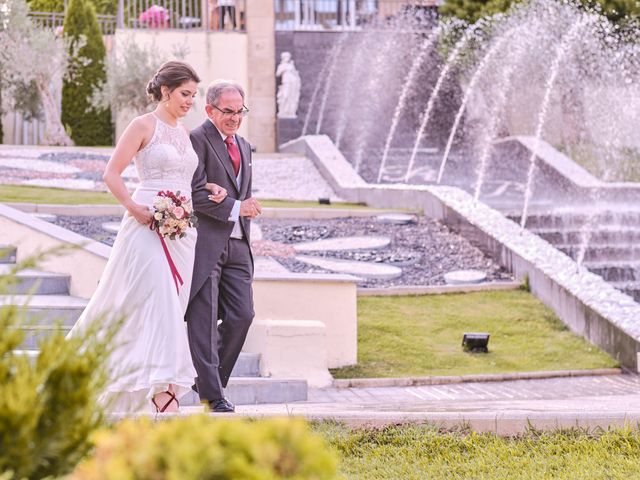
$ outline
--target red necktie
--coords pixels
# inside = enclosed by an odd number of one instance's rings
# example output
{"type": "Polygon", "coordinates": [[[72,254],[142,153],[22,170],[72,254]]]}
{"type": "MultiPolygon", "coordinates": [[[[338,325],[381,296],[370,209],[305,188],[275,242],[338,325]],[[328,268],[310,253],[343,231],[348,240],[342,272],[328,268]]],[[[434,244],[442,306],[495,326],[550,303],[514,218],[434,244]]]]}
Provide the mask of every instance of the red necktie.
{"type": "Polygon", "coordinates": [[[231,159],[234,170],[235,176],[237,177],[240,169],[240,165],[241,161],[240,153],[237,146],[234,142],[232,136],[227,136],[225,140],[225,144],[227,145],[228,152],[231,159]]]}

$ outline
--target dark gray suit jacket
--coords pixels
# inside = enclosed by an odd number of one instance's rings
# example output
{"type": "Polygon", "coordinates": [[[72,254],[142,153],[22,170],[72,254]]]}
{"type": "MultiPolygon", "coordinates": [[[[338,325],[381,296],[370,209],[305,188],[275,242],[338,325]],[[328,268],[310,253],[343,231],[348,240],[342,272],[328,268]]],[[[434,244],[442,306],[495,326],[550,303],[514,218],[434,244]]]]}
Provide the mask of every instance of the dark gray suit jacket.
{"type": "MultiPolygon", "coordinates": [[[[198,237],[196,245],[194,269],[190,299],[198,292],[215,267],[228,242],[234,223],[228,220],[230,214],[236,200],[243,200],[251,197],[252,164],[250,143],[238,135],[235,136],[241,156],[241,185],[237,185],[231,160],[226,146],[220,134],[211,121],[207,119],[203,124],[193,130],[190,135],[193,147],[200,159],[192,181],[192,199],[195,212],[198,218],[198,237]],[[216,183],[227,190],[228,196],[219,205],[208,198],[210,192],[204,187],[207,182],[216,183]]],[[[245,242],[250,243],[250,218],[240,217],[240,223],[245,242]]]]}

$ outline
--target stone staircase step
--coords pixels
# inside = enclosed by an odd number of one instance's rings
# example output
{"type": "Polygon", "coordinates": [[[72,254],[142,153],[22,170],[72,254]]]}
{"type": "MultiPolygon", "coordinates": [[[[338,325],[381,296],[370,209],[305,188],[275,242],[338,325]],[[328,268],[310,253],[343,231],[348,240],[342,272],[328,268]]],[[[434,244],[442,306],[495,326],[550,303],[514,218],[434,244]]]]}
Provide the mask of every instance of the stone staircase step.
{"type": "Polygon", "coordinates": [[[614,262],[604,261],[602,262],[587,262],[583,263],[584,267],[591,271],[591,272],[601,276],[606,282],[631,282],[640,281],[640,261],[624,262],[614,262]]]}
{"type": "MultiPolygon", "coordinates": [[[[70,277],[67,275],[36,270],[28,269],[17,272],[17,283],[8,286],[6,293],[22,295],[28,294],[39,295],[63,295],[69,293],[70,277]]],[[[7,276],[10,272],[14,265],[8,264],[0,264],[0,277],[7,276]]]]}
{"type": "MultiPolygon", "coordinates": [[[[527,228],[532,229],[544,228],[545,229],[579,229],[590,222],[594,227],[611,226],[618,228],[624,226],[633,226],[640,227],[640,211],[629,211],[621,212],[605,211],[593,214],[589,212],[573,213],[544,213],[528,215],[526,224],[527,228]]],[[[510,215],[509,218],[519,223],[520,217],[516,215],[510,215]]]]}
{"type": "Polygon", "coordinates": [[[25,339],[20,348],[25,351],[37,351],[40,340],[48,336],[57,331],[61,331],[66,335],[71,328],[71,326],[43,325],[24,325],[20,327],[25,333],[25,339]]]}
{"type": "Polygon", "coordinates": [[[64,326],[73,326],[87,304],[88,300],[67,295],[0,295],[0,306],[11,305],[26,306],[27,320],[37,325],[55,324],[57,322],[64,326]]]}
{"type": "MultiPolygon", "coordinates": [[[[640,246],[630,244],[610,245],[606,244],[602,245],[593,245],[589,244],[585,250],[584,257],[584,261],[603,262],[613,261],[614,262],[633,261],[640,258],[640,246]]],[[[554,246],[565,253],[575,261],[581,249],[580,245],[572,245],[560,244],[554,246]]]]}
{"type": "Polygon", "coordinates": [[[16,264],[16,254],[17,250],[15,247],[6,245],[0,245],[0,264],[16,264]]]}
{"type": "Polygon", "coordinates": [[[640,302],[640,281],[633,281],[629,282],[610,282],[615,288],[632,297],[636,302],[640,302]]]}
{"type": "Polygon", "coordinates": [[[241,352],[234,368],[231,374],[232,377],[259,377],[260,373],[260,354],[254,353],[241,352]]]}
{"type": "MultiPolygon", "coordinates": [[[[589,244],[592,245],[606,244],[610,245],[615,244],[627,244],[640,242],[640,229],[634,228],[610,227],[598,227],[598,230],[592,232],[589,238],[589,244]]],[[[554,245],[580,245],[585,239],[584,233],[579,230],[566,230],[546,229],[529,229],[534,233],[554,245]]]]}
{"type": "MultiPolygon", "coordinates": [[[[284,403],[307,400],[307,382],[303,380],[295,380],[277,379],[260,377],[250,378],[235,377],[230,379],[229,383],[225,391],[226,397],[232,402],[237,405],[243,405],[277,403],[284,403]]],[[[186,406],[197,405],[201,402],[196,392],[190,392],[183,397],[180,404],[186,406]]]]}

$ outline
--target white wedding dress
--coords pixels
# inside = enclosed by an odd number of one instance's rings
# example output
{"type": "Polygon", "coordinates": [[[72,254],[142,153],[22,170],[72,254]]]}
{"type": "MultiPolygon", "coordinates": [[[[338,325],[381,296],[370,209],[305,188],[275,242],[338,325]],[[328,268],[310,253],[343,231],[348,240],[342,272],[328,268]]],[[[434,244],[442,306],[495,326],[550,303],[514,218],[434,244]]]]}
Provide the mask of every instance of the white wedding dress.
{"type": "MultiPolygon", "coordinates": [[[[112,412],[155,411],[150,399],[157,393],[166,390],[171,383],[178,398],[189,391],[196,375],[191,359],[184,320],[189,297],[197,234],[195,228],[189,228],[186,237],[174,240],[164,239],[169,253],[184,283],[177,292],[169,264],[158,234],[126,213],[123,218],[108,261],[98,286],[88,305],[69,335],[80,329],[94,318],[104,321],[114,321],[118,315],[125,314],[125,320],[116,337],[116,348],[109,360],[111,381],[99,401],[112,412]]],[[[178,191],[190,199],[192,177],[198,162],[187,133],[182,126],[172,127],[155,117],[156,125],[152,140],[136,155],[135,164],[141,183],[132,196],[136,202],[151,206],[153,198],[162,190],[178,191]]]]}

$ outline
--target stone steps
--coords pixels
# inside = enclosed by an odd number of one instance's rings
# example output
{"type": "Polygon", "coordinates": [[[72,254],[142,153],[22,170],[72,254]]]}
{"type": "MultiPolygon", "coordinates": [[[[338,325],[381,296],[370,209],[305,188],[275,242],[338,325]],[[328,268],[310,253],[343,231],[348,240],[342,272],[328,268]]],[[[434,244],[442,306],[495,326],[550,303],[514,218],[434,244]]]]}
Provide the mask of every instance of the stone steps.
{"type": "MultiPolygon", "coordinates": [[[[626,261],[633,261],[640,258],[640,247],[636,245],[608,245],[588,245],[585,250],[584,261],[602,262],[605,261],[621,262],[626,261]]],[[[577,245],[567,245],[562,244],[554,246],[575,260],[580,252],[581,247],[577,245]]]]}
{"type": "Polygon", "coordinates": [[[16,247],[4,245],[0,245],[0,264],[16,264],[16,255],[17,251],[16,247]]]}
{"type": "MultiPolygon", "coordinates": [[[[604,211],[604,212],[593,214],[590,212],[579,213],[549,214],[538,214],[528,215],[526,224],[527,228],[532,229],[542,228],[546,229],[550,228],[559,229],[578,229],[590,223],[598,228],[604,226],[614,226],[620,230],[625,226],[633,226],[640,227],[640,211],[628,211],[622,212],[604,211]]],[[[509,217],[513,220],[519,222],[519,217],[509,217]]]]}
{"type": "MultiPolygon", "coordinates": [[[[67,275],[41,271],[32,269],[27,269],[17,273],[16,278],[17,282],[6,286],[6,293],[11,294],[25,295],[29,294],[34,295],[64,295],[69,293],[70,277],[67,275]]],[[[15,265],[13,264],[5,263],[0,265],[0,278],[5,279],[15,265]]]]}
{"type": "MultiPolygon", "coordinates": [[[[598,230],[591,232],[589,239],[589,245],[599,245],[603,244],[610,245],[625,245],[640,242],[640,229],[632,228],[623,229],[619,227],[599,227],[598,230]]],[[[585,236],[583,232],[579,230],[561,230],[546,228],[544,229],[531,229],[532,233],[536,234],[553,245],[580,245],[584,240],[585,236]]]]}
{"type": "Polygon", "coordinates": [[[28,322],[40,325],[54,324],[57,322],[64,326],[73,326],[88,303],[88,300],[68,295],[0,295],[0,306],[5,305],[15,305],[24,306],[28,304],[26,311],[26,317],[28,322]]]}
{"type": "Polygon", "coordinates": [[[640,281],[632,281],[630,282],[611,282],[614,287],[632,297],[636,302],[640,302],[640,281]]]}
{"type": "Polygon", "coordinates": [[[626,262],[614,262],[604,261],[602,262],[587,262],[583,263],[584,267],[593,273],[601,276],[605,281],[612,282],[631,282],[640,281],[640,261],[626,262]]]}
{"type": "MultiPolygon", "coordinates": [[[[307,393],[308,389],[306,381],[302,380],[284,380],[261,377],[248,378],[236,377],[232,377],[229,382],[225,391],[225,396],[233,403],[237,405],[242,405],[276,403],[284,403],[307,400],[307,393]]],[[[181,400],[181,405],[186,406],[199,405],[200,401],[198,394],[193,391],[185,395],[181,400]]]]}
{"type": "MultiPolygon", "coordinates": [[[[87,304],[88,300],[69,295],[70,276],[36,270],[24,270],[17,274],[17,282],[9,287],[5,295],[0,295],[0,306],[16,305],[25,307],[26,324],[20,327],[26,332],[26,338],[18,353],[34,359],[38,354],[38,344],[39,340],[55,331],[61,331],[66,334],[72,327],[80,316],[87,304]]],[[[260,354],[242,352],[234,368],[226,393],[231,401],[238,405],[262,403],[284,403],[307,400],[307,381],[301,380],[276,379],[260,377],[260,354]]],[[[15,266],[17,249],[13,247],[4,247],[0,245],[0,277],[8,275],[15,266]]],[[[200,402],[197,394],[193,391],[183,404],[188,405],[196,405],[200,402]]]]}

